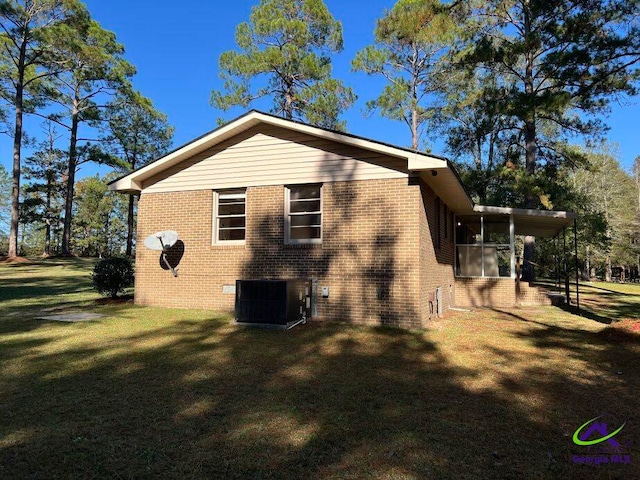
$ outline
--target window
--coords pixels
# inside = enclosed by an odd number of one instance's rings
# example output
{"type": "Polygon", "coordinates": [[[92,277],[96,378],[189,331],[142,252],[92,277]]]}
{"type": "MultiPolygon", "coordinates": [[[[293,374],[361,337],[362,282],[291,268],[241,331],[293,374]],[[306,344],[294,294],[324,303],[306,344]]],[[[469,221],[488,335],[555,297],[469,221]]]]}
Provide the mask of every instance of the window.
{"type": "Polygon", "coordinates": [[[214,244],[244,244],[246,235],[246,190],[232,190],[215,192],[214,197],[214,244]]]}
{"type": "Polygon", "coordinates": [[[462,277],[508,277],[515,278],[515,263],[514,248],[511,238],[511,218],[504,215],[467,215],[457,217],[458,224],[456,232],[456,275],[462,277]]]}
{"type": "Polygon", "coordinates": [[[321,243],[322,239],[322,185],[303,185],[301,186],[293,186],[285,188],[285,242],[294,244],[297,243],[321,243]]]}

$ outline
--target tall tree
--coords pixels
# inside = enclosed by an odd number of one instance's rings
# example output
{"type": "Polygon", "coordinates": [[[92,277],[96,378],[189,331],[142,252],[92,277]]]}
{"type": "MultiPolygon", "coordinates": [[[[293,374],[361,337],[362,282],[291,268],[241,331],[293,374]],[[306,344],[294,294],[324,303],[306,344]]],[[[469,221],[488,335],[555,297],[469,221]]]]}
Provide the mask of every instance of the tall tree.
{"type": "Polygon", "coordinates": [[[21,151],[23,136],[23,115],[39,103],[43,79],[57,72],[57,58],[51,53],[50,42],[53,29],[67,18],[82,12],[84,9],[81,3],[74,0],[0,0],[0,69],[2,70],[0,78],[0,96],[13,106],[14,114],[12,192],[11,217],[9,239],[9,256],[17,256],[20,191],[21,159],[21,151]]]}
{"type": "Polygon", "coordinates": [[[640,156],[637,156],[634,161],[633,168],[633,174],[636,184],[636,185],[638,196],[637,208],[636,209],[639,214],[640,214],[640,156]]]}
{"type": "Polygon", "coordinates": [[[43,255],[48,256],[52,254],[51,242],[53,230],[58,226],[61,218],[65,188],[63,180],[63,173],[66,167],[66,161],[65,152],[56,147],[56,142],[60,137],[53,126],[49,122],[45,130],[46,138],[40,145],[38,150],[30,157],[26,159],[24,172],[26,180],[31,180],[30,184],[25,187],[25,191],[29,196],[23,200],[21,218],[30,217],[32,221],[44,223],[44,240],[43,255]]]}
{"type": "MultiPolygon", "coordinates": [[[[123,58],[124,48],[116,39],[115,34],[104,29],[87,14],[77,17],[56,32],[55,47],[66,58],[65,71],[56,77],[58,93],[53,100],[63,108],[63,114],[51,117],[58,123],[68,129],[70,137],[68,156],[67,179],[64,222],[62,244],[62,255],[71,255],[71,231],[75,176],[78,163],[79,153],[78,142],[82,140],[78,135],[80,124],[87,122],[96,122],[100,120],[101,111],[106,105],[105,97],[114,96],[119,89],[128,88],[128,80],[135,72],[135,68],[123,58]]],[[[87,153],[96,153],[95,149],[87,149],[87,153]]]]}
{"type": "Polygon", "coordinates": [[[500,111],[499,105],[504,94],[505,87],[501,86],[494,75],[477,72],[468,73],[455,70],[449,74],[438,95],[439,100],[433,120],[434,131],[440,133],[446,142],[448,151],[454,158],[464,183],[476,203],[490,205],[513,204],[513,187],[504,181],[514,164],[513,138],[514,122],[509,116],[500,111]]]}
{"type": "MultiPolygon", "coordinates": [[[[114,98],[109,106],[107,115],[108,135],[107,140],[112,147],[112,154],[121,160],[119,166],[126,171],[132,171],[161,156],[168,150],[172,143],[173,129],[168,123],[166,115],[155,109],[151,100],[142,96],[139,92],[123,92],[114,98]]],[[[134,233],[135,204],[136,196],[130,193],[128,201],[126,255],[131,257],[134,233]]]]}
{"type": "Polygon", "coordinates": [[[594,215],[600,215],[604,227],[605,241],[599,241],[598,235],[588,235],[583,237],[583,242],[589,247],[588,264],[600,263],[603,267],[605,279],[611,282],[613,266],[631,266],[636,264],[637,246],[637,238],[634,231],[636,208],[628,208],[637,202],[636,186],[632,176],[622,169],[616,157],[615,148],[605,144],[596,151],[586,152],[588,162],[585,168],[577,169],[571,178],[575,192],[584,199],[579,207],[583,224],[591,220],[594,215]]]}
{"type": "Polygon", "coordinates": [[[640,156],[637,156],[634,161],[633,168],[633,176],[635,181],[637,197],[637,202],[635,218],[633,224],[636,250],[636,260],[637,274],[640,278],[640,156]]]}
{"type": "Polygon", "coordinates": [[[224,81],[224,91],[213,90],[211,100],[214,106],[226,111],[233,106],[247,107],[255,100],[262,97],[271,97],[273,104],[272,112],[290,119],[299,119],[315,125],[329,128],[344,129],[346,124],[338,119],[340,113],[354,102],[355,96],[351,88],[345,86],[341,81],[331,78],[331,63],[330,54],[339,52],[343,49],[342,28],[341,23],[335,20],[322,0],[261,0],[260,4],[253,7],[249,22],[241,23],[236,30],[236,42],[241,50],[224,52],[219,59],[220,76],[224,81]],[[252,82],[260,85],[253,89],[252,82]]]}
{"type": "Polygon", "coordinates": [[[10,211],[11,199],[11,180],[5,167],[0,163],[0,234],[8,234],[10,219],[8,212],[10,211]]]}
{"type": "Polygon", "coordinates": [[[457,26],[451,13],[450,6],[437,0],[401,0],[377,22],[375,30],[375,45],[367,46],[357,54],[351,65],[354,70],[384,77],[388,83],[378,98],[367,102],[368,111],[379,110],[382,116],[405,123],[410,128],[412,149],[417,150],[425,126],[432,113],[425,103],[429,95],[440,91],[448,63],[442,61],[451,48],[457,32],[457,26]]]}
{"type": "MultiPolygon", "coordinates": [[[[568,0],[553,2],[546,0],[489,0],[476,3],[471,17],[477,20],[466,45],[466,60],[473,66],[488,69],[511,85],[501,104],[503,110],[518,121],[520,133],[518,143],[524,159],[524,180],[534,183],[540,166],[547,162],[560,162],[566,159],[562,136],[593,135],[602,132],[605,127],[599,117],[608,111],[609,102],[621,95],[637,93],[636,82],[640,73],[637,67],[640,57],[640,33],[637,22],[638,2],[634,0],[568,0]],[[553,133],[545,136],[545,131],[553,133]]],[[[527,238],[525,242],[525,268],[523,278],[533,279],[534,238],[527,238]]],[[[532,191],[525,195],[524,207],[535,208],[541,205],[540,197],[532,191]]]]}
{"type": "Polygon", "coordinates": [[[109,177],[100,179],[97,175],[92,177],[87,177],[79,181],[77,187],[77,195],[74,208],[77,219],[74,225],[74,245],[79,249],[79,253],[83,256],[110,256],[116,254],[120,254],[124,245],[124,219],[125,206],[123,197],[115,192],[108,192],[107,181],[109,177]]]}

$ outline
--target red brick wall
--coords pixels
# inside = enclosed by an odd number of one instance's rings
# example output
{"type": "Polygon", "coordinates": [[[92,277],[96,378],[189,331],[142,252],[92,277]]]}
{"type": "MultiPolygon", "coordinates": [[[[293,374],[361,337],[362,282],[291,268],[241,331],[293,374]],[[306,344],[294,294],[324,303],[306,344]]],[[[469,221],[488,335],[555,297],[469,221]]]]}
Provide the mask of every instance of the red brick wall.
{"type": "Polygon", "coordinates": [[[436,276],[452,272],[452,267],[443,263],[452,260],[452,247],[443,239],[441,251],[429,253],[430,232],[421,198],[430,198],[429,188],[406,179],[392,179],[325,183],[323,189],[323,243],[319,245],[284,245],[284,186],[251,187],[247,189],[247,244],[239,246],[212,246],[213,191],[206,191],[142,194],[139,204],[138,223],[138,245],[136,261],[136,300],[138,304],[233,310],[235,295],[222,293],[223,284],[235,285],[235,279],[266,278],[318,278],[318,286],[329,286],[329,299],[318,298],[318,318],[350,322],[400,325],[408,327],[419,327],[426,316],[423,289],[441,285],[436,276]],[[149,234],[166,229],[176,229],[185,245],[177,279],[159,267],[159,252],[146,249],[141,243],[149,234]],[[438,262],[433,269],[419,266],[434,259],[438,262]]]}
{"type": "MultiPolygon", "coordinates": [[[[445,230],[445,202],[440,198],[440,230],[437,225],[438,217],[436,213],[436,196],[433,190],[423,182],[419,182],[421,197],[419,216],[420,230],[420,297],[421,307],[424,313],[423,318],[427,319],[430,312],[429,307],[430,295],[435,297],[435,292],[438,287],[442,288],[442,307],[443,315],[446,315],[449,306],[452,306],[455,288],[453,264],[455,247],[452,222],[450,212],[447,207],[447,218],[445,230]],[[438,249],[438,234],[440,238],[438,249]]],[[[433,317],[435,317],[438,308],[433,301],[433,317]]]]}
{"type": "Polygon", "coordinates": [[[516,306],[550,304],[551,302],[545,291],[534,285],[530,285],[526,282],[521,282],[517,285],[515,279],[509,278],[456,278],[455,301],[456,305],[462,307],[512,307],[516,306]]]}

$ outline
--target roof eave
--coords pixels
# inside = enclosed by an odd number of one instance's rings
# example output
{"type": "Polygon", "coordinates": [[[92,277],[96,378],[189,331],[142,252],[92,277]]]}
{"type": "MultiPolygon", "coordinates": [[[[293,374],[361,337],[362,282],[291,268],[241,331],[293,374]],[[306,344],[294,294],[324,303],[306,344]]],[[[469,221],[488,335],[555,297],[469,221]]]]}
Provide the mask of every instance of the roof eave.
{"type": "Polygon", "coordinates": [[[478,213],[501,214],[512,214],[521,216],[542,217],[575,219],[579,217],[576,213],[567,211],[543,210],[503,207],[480,205],[474,205],[473,211],[478,213]]]}
{"type": "Polygon", "coordinates": [[[145,180],[178,163],[260,123],[285,128],[318,137],[397,158],[406,159],[411,165],[408,169],[412,170],[411,166],[417,169],[432,168],[446,168],[449,160],[431,155],[417,153],[409,150],[345,133],[316,127],[253,110],[222,126],[170,152],[164,156],[151,163],[110,182],[109,186],[110,190],[123,191],[131,188],[137,192],[141,191],[143,184],[145,180]]]}

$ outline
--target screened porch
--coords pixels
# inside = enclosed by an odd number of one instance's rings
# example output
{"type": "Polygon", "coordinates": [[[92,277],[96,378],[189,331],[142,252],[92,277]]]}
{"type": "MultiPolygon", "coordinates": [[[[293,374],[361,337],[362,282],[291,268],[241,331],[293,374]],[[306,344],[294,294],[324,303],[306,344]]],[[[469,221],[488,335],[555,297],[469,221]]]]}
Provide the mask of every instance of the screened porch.
{"type": "Polygon", "coordinates": [[[455,264],[455,273],[457,277],[476,278],[516,278],[521,264],[520,252],[522,251],[522,236],[553,237],[568,226],[572,225],[577,215],[571,212],[531,210],[486,206],[475,206],[472,214],[456,215],[455,242],[456,247],[455,264]]]}

